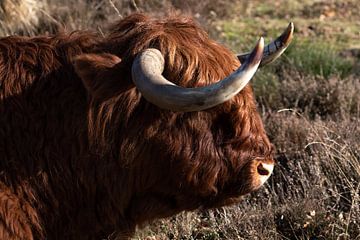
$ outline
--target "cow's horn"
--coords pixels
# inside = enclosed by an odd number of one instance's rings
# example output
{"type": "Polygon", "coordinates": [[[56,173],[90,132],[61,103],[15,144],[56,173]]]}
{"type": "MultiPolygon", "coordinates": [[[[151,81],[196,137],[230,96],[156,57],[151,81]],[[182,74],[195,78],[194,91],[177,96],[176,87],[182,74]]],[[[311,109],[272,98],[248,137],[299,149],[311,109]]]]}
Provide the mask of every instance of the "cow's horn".
{"type": "MultiPolygon", "coordinates": [[[[265,47],[264,50],[263,57],[261,61],[260,66],[261,67],[270,63],[274,61],[279,57],[280,57],[290,44],[293,37],[294,25],[291,21],[288,26],[284,32],[272,42],[265,47]]],[[[250,54],[251,53],[245,53],[243,54],[242,54],[236,55],[242,64],[250,54]]]]}
{"type": "Polygon", "coordinates": [[[256,46],[247,59],[235,72],[218,82],[207,86],[195,88],[186,88],[178,86],[164,78],[162,74],[164,67],[164,59],[161,53],[156,49],[147,49],[136,56],[132,66],[132,78],[137,88],[148,101],[162,108],[174,111],[181,111],[185,112],[205,110],[220,104],[230,99],[242,90],[251,79],[257,70],[262,57],[264,42],[262,36],[256,46]]]}

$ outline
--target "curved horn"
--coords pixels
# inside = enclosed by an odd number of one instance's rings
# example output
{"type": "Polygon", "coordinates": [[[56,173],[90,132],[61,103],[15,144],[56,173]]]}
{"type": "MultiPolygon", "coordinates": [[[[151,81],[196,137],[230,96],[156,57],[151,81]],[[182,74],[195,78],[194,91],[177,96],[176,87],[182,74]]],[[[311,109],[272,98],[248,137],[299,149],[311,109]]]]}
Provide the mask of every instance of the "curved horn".
{"type": "MultiPolygon", "coordinates": [[[[260,66],[261,67],[270,63],[276,60],[276,59],[282,55],[282,54],[287,48],[291,42],[293,37],[294,25],[291,21],[288,26],[284,32],[277,38],[272,42],[265,47],[264,50],[263,57],[261,61],[260,66]]],[[[243,63],[250,54],[251,53],[243,53],[245,54],[240,54],[237,56],[240,62],[243,63]]]]}
{"type": "Polygon", "coordinates": [[[261,37],[255,48],[245,62],[233,73],[224,79],[216,83],[207,86],[195,88],[186,88],[178,86],[164,78],[162,74],[164,67],[164,59],[161,53],[156,49],[147,49],[138,55],[135,59],[132,66],[132,75],[133,81],[138,89],[147,100],[161,108],[170,110],[187,112],[204,110],[220,104],[230,99],[242,90],[251,79],[257,70],[261,60],[264,46],[264,41],[261,37]]]}

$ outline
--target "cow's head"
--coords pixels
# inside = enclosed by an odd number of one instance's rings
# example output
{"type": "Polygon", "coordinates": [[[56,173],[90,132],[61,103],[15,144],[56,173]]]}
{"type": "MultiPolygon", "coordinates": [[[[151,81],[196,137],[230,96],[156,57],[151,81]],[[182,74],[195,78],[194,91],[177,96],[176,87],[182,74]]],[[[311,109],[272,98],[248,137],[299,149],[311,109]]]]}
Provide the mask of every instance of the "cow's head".
{"type": "Polygon", "coordinates": [[[91,105],[89,116],[89,128],[90,136],[96,146],[108,156],[114,156],[137,177],[141,179],[132,186],[145,199],[157,198],[161,201],[171,202],[171,207],[179,210],[195,208],[201,206],[211,207],[224,204],[233,199],[257,189],[266,181],[271,174],[274,167],[273,148],[267,137],[260,117],[256,110],[256,105],[251,87],[247,84],[256,71],[263,57],[267,57],[268,62],[286,48],[292,33],[292,24],[282,36],[265,48],[262,37],[251,53],[239,56],[242,65],[232,52],[213,40],[189,18],[181,17],[169,17],[161,20],[149,18],[140,14],[135,14],[124,19],[114,26],[99,53],[82,55],[75,60],[75,68],[89,93],[91,105]]]}

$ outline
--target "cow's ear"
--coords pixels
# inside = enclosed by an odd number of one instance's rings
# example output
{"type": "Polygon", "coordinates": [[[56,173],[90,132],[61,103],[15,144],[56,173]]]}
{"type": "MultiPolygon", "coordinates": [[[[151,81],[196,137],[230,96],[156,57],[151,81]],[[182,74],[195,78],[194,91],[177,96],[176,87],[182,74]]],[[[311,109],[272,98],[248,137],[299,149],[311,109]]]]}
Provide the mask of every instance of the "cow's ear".
{"type": "Polygon", "coordinates": [[[120,58],[115,55],[104,53],[100,54],[83,54],[76,57],[73,62],[75,70],[78,75],[82,80],[85,87],[92,97],[96,98],[101,100],[110,98],[133,87],[133,84],[129,75],[129,73],[123,65],[120,58]]]}

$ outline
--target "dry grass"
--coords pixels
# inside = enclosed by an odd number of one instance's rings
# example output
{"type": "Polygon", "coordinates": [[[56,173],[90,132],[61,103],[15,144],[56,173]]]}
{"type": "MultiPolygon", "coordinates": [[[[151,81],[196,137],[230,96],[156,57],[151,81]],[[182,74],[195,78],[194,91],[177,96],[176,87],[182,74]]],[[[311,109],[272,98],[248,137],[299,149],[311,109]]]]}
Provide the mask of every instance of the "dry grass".
{"type": "Polygon", "coordinates": [[[42,13],[46,8],[46,2],[41,2],[34,0],[0,0],[0,35],[6,35],[10,34],[19,33],[33,34],[36,28],[39,23],[39,18],[41,17],[42,13]]]}
{"type": "Polygon", "coordinates": [[[238,205],[215,210],[183,213],[171,218],[157,221],[139,231],[134,239],[274,239],[349,239],[360,239],[360,84],[359,5],[355,0],[333,1],[288,1],[282,0],[270,1],[190,0],[186,1],[174,0],[59,0],[47,0],[38,21],[22,21],[30,24],[15,24],[0,18],[0,35],[16,32],[27,35],[52,33],[59,30],[90,29],[104,33],[108,24],[135,11],[144,11],[159,15],[169,11],[181,11],[194,16],[216,38],[236,51],[247,51],[260,34],[271,39],[280,32],[289,20],[295,21],[296,37],[293,45],[281,60],[271,66],[261,69],[253,83],[259,106],[269,135],[277,150],[276,156],[278,164],[271,179],[261,190],[248,196],[238,205]]]}

